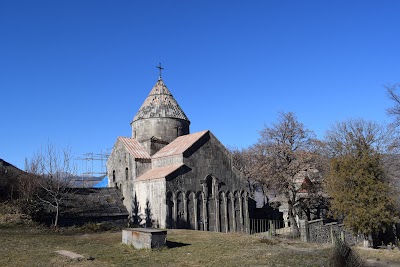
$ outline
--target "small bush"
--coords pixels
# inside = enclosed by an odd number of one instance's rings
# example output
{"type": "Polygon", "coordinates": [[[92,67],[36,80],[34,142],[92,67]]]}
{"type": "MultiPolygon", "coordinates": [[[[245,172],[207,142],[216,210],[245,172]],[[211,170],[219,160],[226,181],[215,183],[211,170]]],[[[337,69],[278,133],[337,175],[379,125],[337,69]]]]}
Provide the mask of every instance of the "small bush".
{"type": "Polygon", "coordinates": [[[16,214],[20,212],[17,206],[13,204],[10,202],[2,202],[4,203],[0,203],[0,215],[11,214],[16,214]]]}
{"type": "Polygon", "coordinates": [[[30,217],[22,212],[20,208],[17,206],[15,202],[2,202],[4,203],[0,203],[0,223],[5,224],[32,224],[32,221],[30,217]]]}
{"type": "Polygon", "coordinates": [[[81,230],[85,232],[99,232],[108,231],[116,228],[112,225],[108,223],[87,223],[80,227],[81,230]]]}

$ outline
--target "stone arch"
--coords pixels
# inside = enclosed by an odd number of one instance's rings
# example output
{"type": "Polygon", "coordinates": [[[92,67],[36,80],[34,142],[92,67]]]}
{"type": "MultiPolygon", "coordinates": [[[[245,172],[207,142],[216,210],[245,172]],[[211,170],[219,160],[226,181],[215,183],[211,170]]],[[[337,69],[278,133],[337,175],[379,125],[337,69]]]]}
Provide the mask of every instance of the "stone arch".
{"type": "Polygon", "coordinates": [[[166,197],[166,203],[167,211],[166,222],[167,228],[175,228],[174,211],[174,199],[175,197],[173,192],[168,191],[166,197]]]}
{"type": "Polygon", "coordinates": [[[219,203],[217,199],[218,195],[218,191],[217,178],[210,174],[208,174],[205,178],[202,183],[203,189],[203,198],[204,196],[203,202],[204,216],[205,220],[204,222],[205,228],[209,231],[219,231],[219,203]]]}
{"type": "Polygon", "coordinates": [[[186,214],[185,207],[185,201],[186,197],[185,194],[180,191],[179,190],[176,194],[176,209],[177,213],[176,220],[176,227],[179,228],[186,228],[186,222],[185,218],[186,214]]]}
{"type": "Polygon", "coordinates": [[[187,228],[192,229],[196,229],[195,226],[197,220],[196,219],[196,197],[194,192],[189,191],[186,193],[187,205],[187,228]]]}
{"type": "Polygon", "coordinates": [[[197,229],[200,230],[206,230],[205,226],[206,222],[205,223],[204,208],[204,201],[203,192],[200,192],[200,191],[196,193],[197,205],[196,213],[197,217],[197,229]]]}

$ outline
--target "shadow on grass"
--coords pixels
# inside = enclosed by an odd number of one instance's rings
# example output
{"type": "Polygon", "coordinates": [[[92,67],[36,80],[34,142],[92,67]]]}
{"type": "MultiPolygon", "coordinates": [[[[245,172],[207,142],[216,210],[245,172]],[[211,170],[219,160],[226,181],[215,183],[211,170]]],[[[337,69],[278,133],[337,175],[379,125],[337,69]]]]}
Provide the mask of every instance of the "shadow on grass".
{"type": "Polygon", "coordinates": [[[175,248],[182,247],[190,245],[191,244],[177,242],[166,240],[166,246],[169,248],[175,248]]]}

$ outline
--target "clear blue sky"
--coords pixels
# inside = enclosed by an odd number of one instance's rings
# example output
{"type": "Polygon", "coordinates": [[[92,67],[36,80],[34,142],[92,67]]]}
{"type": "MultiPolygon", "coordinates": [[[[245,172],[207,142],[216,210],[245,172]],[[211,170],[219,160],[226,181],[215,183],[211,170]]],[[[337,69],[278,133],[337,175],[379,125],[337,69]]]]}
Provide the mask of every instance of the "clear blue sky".
{"type": "Polygon", "coordinates": [[[400,82],[400,1],[271,1],[141,1],[63,0],[36,1],[2,0],[0,4],[0,158],[24,169],[24,159],[31,156],[49,141],[59,147],[70,146],[77,158],[88,152],[98,153],[113,146],[117,136],[131,136],[130,122],[158,78],[157,64],[161,62],[165,68],[163,75],[164,81],[190,120],[192,132],[209,129],[227,146],[247,147],[258,140],[258,131],[276,120],[279,111],[293,111],[304,124],[322,138],[325,131],[335,122],[354,117],[360,117],[380,122],[390,121],[385,111],[392,103],[387,99],[383,84],[400,82]]]}

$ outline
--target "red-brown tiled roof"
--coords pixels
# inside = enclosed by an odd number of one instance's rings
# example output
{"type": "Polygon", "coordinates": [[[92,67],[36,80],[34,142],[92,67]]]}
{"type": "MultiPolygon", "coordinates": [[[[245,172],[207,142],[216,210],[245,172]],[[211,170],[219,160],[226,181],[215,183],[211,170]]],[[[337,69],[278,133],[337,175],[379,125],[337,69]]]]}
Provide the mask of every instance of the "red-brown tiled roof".
{"type": "Polygon", "coordinates": [[[307,177],[305,177],[302,183],[300,188],[299,193],[308,193],[310,186],[314,185],[313,184],[311,180],[307,177]]]}
{"type": "Polygon", "coordinates": [[[204,135],[210,131],[207,130],[195,133],[181,136],[177,138],[172,142],[160,150],[155,154],[151,157],[154,158],[158,158],[165,157],[182,154],[204,135]]]}
{"type": "Polygon", "coordinates": [[[147,152],[140,144],[137,140],[133,138],[123,137],[118,137],[118,140],[121,141],[127,150],[134,158],[143,159],[151,159],[150,155],[147,152]]]}
{"type": "Polygon", "coordinates": [[[185,164],[181,163],[179,164],[169,165],[164,167],[156,168],[150,170],[145,173],[137,178],[138,181],[149,180],[154,179],[158,179],[163,178],[175,171],[184,165],[185,164]]]}

